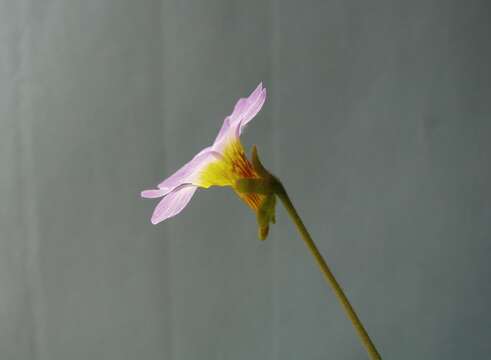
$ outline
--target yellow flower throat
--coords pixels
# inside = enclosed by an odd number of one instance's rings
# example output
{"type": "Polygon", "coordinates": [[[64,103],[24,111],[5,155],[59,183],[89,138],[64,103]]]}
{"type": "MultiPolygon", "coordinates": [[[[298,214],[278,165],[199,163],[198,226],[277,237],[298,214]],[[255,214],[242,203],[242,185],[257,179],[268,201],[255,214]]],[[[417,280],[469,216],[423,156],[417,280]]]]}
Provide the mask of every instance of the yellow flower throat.
{"type": "Polygon", "coordinates": [[[260,178],[246,156],[242,145],[238,139],[230,142],[226,146],[222,152],[222,157],[208,164],[201,172],[198,182],[199,186],[206,188],[213,186],[228,186],[232,187],[238,196],[249,205],[256,212],[264,199],[263,195],[252,193],[247,194],[238,192],[235,188],[235,184],[237,180],[247,178],[260,178]]]}

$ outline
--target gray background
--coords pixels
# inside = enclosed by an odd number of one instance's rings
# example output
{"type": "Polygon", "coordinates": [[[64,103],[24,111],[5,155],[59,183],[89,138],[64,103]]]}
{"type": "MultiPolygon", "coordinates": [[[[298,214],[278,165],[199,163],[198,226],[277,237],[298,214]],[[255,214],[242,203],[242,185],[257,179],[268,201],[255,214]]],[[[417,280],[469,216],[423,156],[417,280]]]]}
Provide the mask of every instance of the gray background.
{"type": "Polygon", "coordinates": [[[0,0],[0,358],[36,360],[81,359],[366,359],[353,330],[281,208],[270,238],[264,244],[256,239],[255,216],[227,189],[200,190],[185,211],[176,218],[154,227],[148,222],[156,201],[139,199],[139,191],[159,182],[210,142],[238,98],[247,94],[262,80],[270,93],[266,105],[243,137],[247,147],[256,142],[267,166],[283,180],[299,210],[385,359],[488,359],[491,355],[490,215],[491,88],[490,7],[487,1],[387,0],[267,1],[0,0]]]}

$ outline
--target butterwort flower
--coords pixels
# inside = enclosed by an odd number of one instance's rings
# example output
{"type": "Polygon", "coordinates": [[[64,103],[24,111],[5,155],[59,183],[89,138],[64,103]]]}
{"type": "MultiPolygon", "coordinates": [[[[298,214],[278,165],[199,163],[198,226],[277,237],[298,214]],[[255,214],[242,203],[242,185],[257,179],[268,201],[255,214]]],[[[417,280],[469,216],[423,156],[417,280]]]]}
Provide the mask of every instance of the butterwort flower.
{"type": "MultiPolygon", "coordinates": [[[[261,109],[266,99],[266,90],[261,83],[248,97],[239,99],[230,115],[226,117],[220,130],[212,145],[203,149],[187,163],[172,175],[163,181],[154,189],[142,191],[141,196],[145,198],[162,198],[156,207],[151,218],[151,223],[156,224],[176,215],[184,209],[191,199],[198,188],[208,188],[212,186],[227,186],[232,188],[247,205],[264,218],[264,212],[270,214],[266,225],[275,220],[270,210],[274,203],[274,197],[256,192],[241,192],[237,185],[239,180],[256,179],[261,179],[260,169],[252,164],[245,154],[244,149],[240,141],[240,136],[245,127],[256,115],[261,109]]],[[[264,239],[268,232],[263,223],[262,236],[260,228],[260,237],[264,239]]]]}
{"type": "Polygon", "coordinates": [[[230,186],[246,204],[255,211],[259,229],[259,237],[262,241],[267,237],[270,223],[275,223],[275,211],[276,197],[280,199],[324,276],[336,295],[358,334],[371,359],[380,360],[380,355],[339,284],[322,256],[290,199],[281,181],[264,168],[259,159],[256,148],[254,146],[250,162],[246,156],[240,140],[240,136],[244,128],[256,115],[261,110],[266,98],[266,91],[261,84],[246,98],[239,99],[234,108],[232,114],[226,117],[220,130],[213,144],[199,152],[196,156],[172,175],[158,185],[157,189],[145,190],[140,195],[145,198],[162,198],[156,207],[150,221],[155,224],[176,215],[184,209],[198,188],[208,188],[212,186],[230,186]]]}

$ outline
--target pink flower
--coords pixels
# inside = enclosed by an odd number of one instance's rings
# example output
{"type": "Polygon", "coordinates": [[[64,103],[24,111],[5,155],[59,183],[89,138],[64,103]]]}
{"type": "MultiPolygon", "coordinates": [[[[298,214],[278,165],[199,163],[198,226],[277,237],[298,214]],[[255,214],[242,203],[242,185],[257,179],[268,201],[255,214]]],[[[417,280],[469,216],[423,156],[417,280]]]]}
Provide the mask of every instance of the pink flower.
{"type": "Polygon", "coordinates": [[[266,99],[266,90],[260,83],[248,98],[242,98],[238,100],[231,115],[226,117],[218,134],[212,145],[203,149],[191,160],[172,175],[163,181],[154,189],[142,191],[141,196],[145,198],[162,198],[156,207],[150,221],[155,224],[174,216],[181,212],[187,205],[198,188],[208,188],[212,186],[230,186],[256,212],[265,198],[262,194],[238,192],[235,185],[237,180],[251,178],[260,178],[247,158],[240,140],[240,136],[244,128],[255,116],[261,109],[266,99]]]}

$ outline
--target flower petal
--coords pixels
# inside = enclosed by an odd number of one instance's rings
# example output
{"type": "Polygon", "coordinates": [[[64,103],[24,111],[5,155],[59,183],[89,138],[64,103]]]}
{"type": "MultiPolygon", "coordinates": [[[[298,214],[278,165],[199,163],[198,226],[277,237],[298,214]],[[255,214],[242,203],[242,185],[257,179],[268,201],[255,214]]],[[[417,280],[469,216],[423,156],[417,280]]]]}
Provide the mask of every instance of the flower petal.
{"type": "Polygon", "coordinates": [[[230,130],[233,123],[230,116],[229,116],[225,118],[225,119],[214,142],[214,144],[216,144],[220,143],[230,130]]]}
{"type": "Polygon", "coordinates": [[[207,147],[199,153],[190,161],[183,166],[172,175],[160,183],[158,186],[162,191],[162,196],[168,193],[173,190],[177,187],[183,184],[188,183],[192,183],[196,174],[205,166],[211,161],[215,159],[217,154],[210,148],[212,147],[207,147]]]}
{"type": "Polygon", "coordinates": [[[261,109],[266,99],[266,90],[262,86],[261,82],[245,102],[239,104],[240,100],[236,105],[236,110],[231,116],[238,124],[240,121],[239,133],[239,137],[243,129],[257,114],[261,109]]]}
{"type": "Polygon", "coordinates": [[[153,189],[149,189],[151,190],[145,190],[141,192],[141,197],[144,198],[158,198],[163,196],[167,194],[168,193],[167,189],[157,189],[159,190],[153,189]]]}
{"type": "Polygon", "coordinates": [[[232,113],[227,117],[226,117],[220,130],[213,144],[212,148],[216,151],[221,152],[226,145],[231,139],[235,139],[239,137],[244,127],[252,120],[262,107],[266,98],[266,90],[262,86],[261,82],[254,91],[250,95],[248,98],[240,98],[237,102],[232,113]]]}
{"type": "Polygon", "coordinates": [[[197,189],[197,187],[193,185],[185,185],[177,189],[176,189],[163,198],[158,204],[155,209],[151,219],[152,224],[156,224],[176,215],[182,211],[186,206],[189,202],[197,189]]]}
{"type": "Polygon", "coordinates": [[[199,177],[201,172],[208,164],[221,158],[221,155],[209,147],[204,149],[191,160],[172,175],[158,185],[158,189],[149,189],[141,192],[141,197],[146,198],[157,198],[165,196],[181,186],[192,184],[200,187],[199,177]]]}

